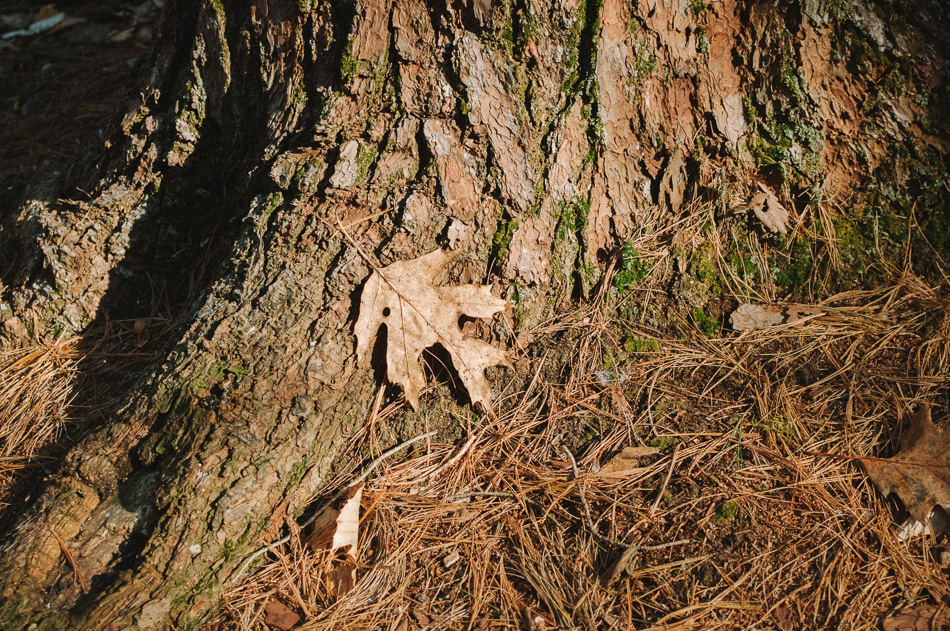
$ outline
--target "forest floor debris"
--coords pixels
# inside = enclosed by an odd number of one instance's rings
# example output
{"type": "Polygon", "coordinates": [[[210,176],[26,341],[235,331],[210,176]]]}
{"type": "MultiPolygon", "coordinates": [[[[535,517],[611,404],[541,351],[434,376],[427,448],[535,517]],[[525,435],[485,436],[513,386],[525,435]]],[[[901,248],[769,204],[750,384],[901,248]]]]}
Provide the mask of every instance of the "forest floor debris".
{"type": "MultiPolygon", "coordinates": [[[[224,596],[224,612],[207,629],[267,629],[268,604],[277,600],[301,617],[295,629],[525,629],[530,628],[877,629],[909,611],[948,602],[946,534],[903,538],[897,526],[907,513],[898,501],[880,496],[860,466],[861,458],[893,456],[911,416],[926,403],[934,404],[939,422],[945,422],[950,308],[946,289],[882,262],[888,277],[877,289],[842,292],[809,305],[815,313],[791,326],[773,326],[734,333],[723,327],[711,338],[696,320],[672,312],[662,328],[652,325],[646,311],[631,309],[645,295],[657,295],[662,265],[628,291],[606,290],[573,312],[537,326],[527,352],[512,350],[515,373],[495,371],[495,383],[506,383],[495,397],[497,419],[457,404],[448,385],[430,385],[420,415],[405,408],[398,394],[379,406],[352,443],[370,459],[402,435],[423,429],[440,432],[401,461],[388,461],[363,490],[356,584],[342,597],[331,589],[334,553],[306,547],[306,533],[273,550],[271,558],[224,596]],[[624,379],[603,380],[605,370],[624,375],[624,379]]],[[[350,484],[353,476],[343,470],[321,497],[350,484]]],[[[741,284],[723,292],[742,297],[741,284]]]]}

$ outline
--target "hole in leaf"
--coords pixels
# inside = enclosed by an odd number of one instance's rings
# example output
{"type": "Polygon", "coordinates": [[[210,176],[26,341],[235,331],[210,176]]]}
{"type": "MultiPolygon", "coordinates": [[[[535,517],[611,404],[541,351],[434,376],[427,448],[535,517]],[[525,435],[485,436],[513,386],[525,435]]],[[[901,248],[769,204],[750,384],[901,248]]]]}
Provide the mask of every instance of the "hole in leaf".
{"type": "Polygon", "coordinates": [[[391,311],[389,307],[385,307],[382,312],[382,314],[384,317],[388,317],[390,315],[391,311]]]}
{"type": "Polygon", "coordinates": [[[426,368],[431,376],[431,382],[443,383],[447,385],[456,399],[462,401],[468,401],[467,393],[455,377],[457,373],[451,355],[442,344],[437,343],[423,351],[422,357],[426,368]]]}
{"type": "Polygon", "coordinates": [[[387,372],[386,354],[388,335],[388,326],[384,324],[379,328],[371,357],[371,366],[378,383],[385,383],[387,372]]]}

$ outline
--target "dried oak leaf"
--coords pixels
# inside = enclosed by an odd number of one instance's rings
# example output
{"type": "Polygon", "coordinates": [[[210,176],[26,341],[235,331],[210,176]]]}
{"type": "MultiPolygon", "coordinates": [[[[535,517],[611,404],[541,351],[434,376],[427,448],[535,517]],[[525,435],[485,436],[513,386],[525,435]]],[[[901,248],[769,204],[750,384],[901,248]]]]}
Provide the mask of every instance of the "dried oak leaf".
{"type": "Polygon", "coordinates": [[[733,329],[739,331],[751,331],[765,329],[783,324],[792,324],[810,316],[820,316],[825,314],[821,309],[800,304],[778,305],[760,305],[742,304],[731,314],[729,319],[733,329]]]}
{"type": "Polygon", "coordinates": [[[755,195],[749,202],[749,207],[763,224],[767,228],[774,233],[787,234],[787,226],[789,219],[789,213],[781,204],[773,192],[763,184],[759,183],[758,185],[761,192],[755,195]]]}
{"type": "Polygon", "coordinates": [[[505,308],[507,302],[491,295],[491,286],[468,285],[437,287],[434,282],[457,253],[437,250],[415,259],[397,262],[373,272],[367,282],[361,297],[360,314],[355,327],[358,360],[362,366],[368,365],[380,327],[385,324],[387,328],[386,364],[388,381],[402,386],[407,400],[414,409],[418,408],[419,393],[426,383],[420,357],[423,350],[440,343],[451,356],[453,364],[472,401],[491,411],[491,390],[484,374],[485,368],[498,364],[510,366],[504,352],[482,341],[465,336],[458,325],[460,317],[487,318],[505,308]]]}
{"type": "Polygon", "coordinates": [[[945,429],[936,427],[932,421],[929,406],[924,405],[911,417],[909,429],[903,438],[901,449],[893,458],[861,460],[863,465],[872,481],[885,496],[895,492],[913,519],[922,524],[930,524],[930,515],[937,505],[950,512],[950,434],[945,429]]]}

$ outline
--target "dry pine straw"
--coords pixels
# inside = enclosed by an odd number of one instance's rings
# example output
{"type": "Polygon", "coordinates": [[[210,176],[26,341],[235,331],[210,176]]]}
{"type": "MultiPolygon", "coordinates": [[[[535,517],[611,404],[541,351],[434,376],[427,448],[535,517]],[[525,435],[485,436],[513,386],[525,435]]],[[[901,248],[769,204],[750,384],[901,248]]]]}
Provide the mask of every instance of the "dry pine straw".
{"type": "MultiPolygon", "coordinates": [[[[455,445],[429,444],[398,464],[388,460],[364,492],[357,586],[341,598],[331,594],[328,553],[309,551],[295,531],[252,576],[225,595],[222,615],[209,626],[224,629],[264,629],[264,606],[275,597],[303,616],[301,629],[512,628],[778,628],[779,620],[793,620],[793,628],[878,629],[881,617],[910,603],[948,601],[946,570],[940,563],[947,536],[900,542],[893,527],[901,518],[893,501],[881,499],[854,461],[814,454],[887,456],[896,452],[904,419],[922,402],[936,403],[935,418],[941,421],[950,355],[950,311],[946,286],[933,287],[904,270],[891,269],[889,287],[834,296],[820,303],[827,315],[798,325],[708,340],[685,322],[657,331],[642,323],[616,319],[603,290],[585,310],[537,326],[533,338],[553,340],[551,357],[519,361],[529,366],[499,396],[500,418],[425,419],[427,424],[470,427],[468,437],[455,445]],[[653,443],[663,448],[621,479],[599,476],[596,470],[624,447],[653,443]],[[623,352],[622,337],[657,341],[657,352],[623,352]],[[606,580],[614,563],[633,545],[641,548],[616,581],[606,580]],[[554,358],[556,347],[573,349],[571,357],[554,358]]],[[[0,353],[0,485],[22,472],[61,429],[70,409],[79,358],[93,403],[80,406],[84,416],[111,406],[117,365],[134,373],[173,327],[170,321],[149,321],[150,340],[138,321],[108,323],[82,337],[7,349],[0,353]]],[[[627,299],[652,300],[669,281],[663,250],[647,237],[635,245],[654,271],[627,299]]],[[[398,403],[376,408],[364,431],[354,438],[381,454],[376,427],[402,412],[398,403]]],[[[748,280],[729,276],[719,252],[720,273],[734,296],[750,295],[748,280]]],[[[715,226],[705,238],[718,245],[726,233],[715,226]]],[[[321,496],[347,485],[349,478],[341,475],[321,496]]]]}
{"type": "Polygon", "coordinates": [[[156,317],[147,319],[105,321],[80,337],[59,335],[51,341],[43,341],[35,319],[31,324],[31,334],[24,338],[5,340],[0,348],[0,520],[15,516],[2,510],[9,505],[12,489],[19,484],[36,484],[41,477],[34,474],[35,468],[55,462],[86,427],[94,427],[105,420],[125,401],[128,389],[145,367],[154,360],[153,349],[163,345],[178,322],[156,317]]]}
{"type": "Polygon", "coordinates": [[[3,496],[20,471],[36,461],[40,449],[54,440],[66,422],[66,410],[72,396],[75,373],[77,338],[65,339],[61,337],[52,343],[36,343],[0,350],[0,509],[4,507],[3,496]]]}
{"type": "MultiPolygon", "coordinates": [[[[798,325],[709,340],[692,330],[662,337],[635,323],[608,319],[596,304],[586,312],[538,328],[574,349],[563,373],[534,359],[521,391],[501,393],[502,416],[450,420],[471,427],[468,438],[453,446],[432,443],[398,464],[389,463],[364,490],[356,586],[342,597],[334,596],[330,578],[335,562],[326,551],[311,551],[296,535],[249,578],[225,595],[223,614],[209,626],[220,629],[265,629],[265,605],[275,598],[302,616],[298,629],[541,629],[546,628],[877,629],[883,616],[912,602],[946,602],[950,596],[941,557],[947,535],[902,542],[895,534],[898,506],[878,496],[855,461],[814,454],[889,455],[896,451],[901,423],[920,402],[943,403],[937,396],[947,382],[950,305],[938,291],[908,273],[896,273],[893,285],[877,291],[842,294],[821,303],[827,315],[798,325]],[[623,447],[650,444],[664,448],[623,478],[600,477],[596,471],[623,447]],[[626,354],[604,382],[604,359],[621,348],[620,334],[658,340],[662,351],[626,354]],[[643,546],[623,576],[607,585],[611,566],[629,546],[643,546]]],[[[358,440],[365,440],[400,407],[392,404],[375,413],[358,440]]],[[[343,475],[326,492],[348,483],[343,475]]]]}

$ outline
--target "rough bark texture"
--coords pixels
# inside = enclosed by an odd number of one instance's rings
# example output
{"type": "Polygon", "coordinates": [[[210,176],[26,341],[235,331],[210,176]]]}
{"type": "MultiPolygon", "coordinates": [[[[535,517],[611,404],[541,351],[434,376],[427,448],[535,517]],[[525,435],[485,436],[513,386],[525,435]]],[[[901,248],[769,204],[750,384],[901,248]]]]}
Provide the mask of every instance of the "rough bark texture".
{"type": "Polygon", "coordinates": [[[81,331],[106,317],[148,317],[153,284],[163,285],[171,303],[191,302],[186,325],[110,424],[83,439],[10,533],[0,563],[0,625],[5,629],[191,629],[213,609],[219,590],[248,554],[283,525],[274,514],[295,515],[326,478],[351,433],[366,419],[376,388],[372,372],[356,369],[352,325],[360,286],[371,270],[343,233],[387,264],[446,246],[465,252],[453,274],[462,282],[501,280],[523,326],[544,316],[549,305],[588,292],[619,245],[639,231],[675,225],[691,198],[725,196],[728,183],[768,179],[804,204],[819,194],[878,201],[895,189],[921,200],[921,223],[938,234],[947,208],[930,199],[925,179],[938,176],[946,147],[946,11],[922,1],[898,12],[888,2],[710,3],[682,0],[527,0],[518,2],[424,3],[419,0],[363,0],[352,5],[301,1],[168,1],[146,85],[93,166],[62,177],[38,177],[17,220],[22,275],[11,284],[14,313],[35,314],[42,327],[81,331]],[[83,595],[55,537],[68,545],[91,589],[83,595]],[[710,187],[712,163],[723,168],[718,190],[710,187]]]}

